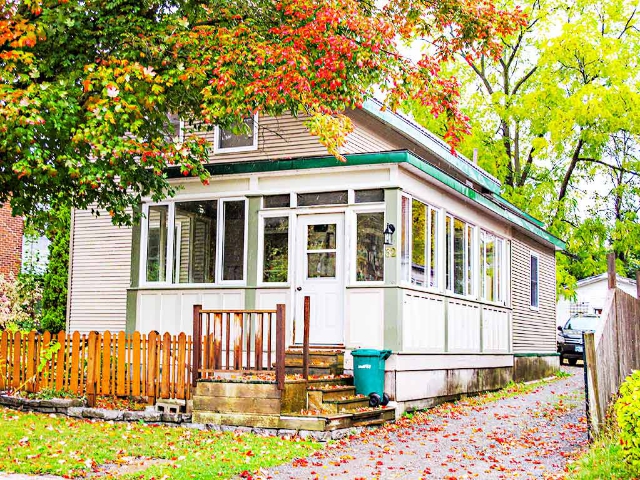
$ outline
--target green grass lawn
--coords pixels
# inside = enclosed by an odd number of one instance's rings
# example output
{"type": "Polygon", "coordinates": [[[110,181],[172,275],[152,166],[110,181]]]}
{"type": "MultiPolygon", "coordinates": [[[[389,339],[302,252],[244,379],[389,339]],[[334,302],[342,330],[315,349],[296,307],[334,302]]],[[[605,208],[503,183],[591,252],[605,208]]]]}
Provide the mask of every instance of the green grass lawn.
{"type": "Polygon", "coordinates": [[[305,457],[320,447],[318,443],[252,435],[203,431],[184,428],[167,427],[130,423],[91,423],[87,421],[0,409],[0,472],[23,473],[30,474],[43,473],[77,477],[85,476],[94,469],[105,470],[123,478],[161,478],[184,479],[230,478],[245,471],[252,472],[260,468],[272,466],[287,462],[297,457],[305,457]],[[142,470],[134,472],[127,471],[127,464],[135,463],[131,457],[163,459],[142,470]]]}
{"type": "Polygon", "coordinates": [[[624,459],[622,448],[619,443],[619,438],[614,434],[612,435],[604,436],[595,442],[587,452],[579,459],[574,463],[570,465],[567,480],[631,480],[640,478],[640,471],[626,463],[624,459]]]}

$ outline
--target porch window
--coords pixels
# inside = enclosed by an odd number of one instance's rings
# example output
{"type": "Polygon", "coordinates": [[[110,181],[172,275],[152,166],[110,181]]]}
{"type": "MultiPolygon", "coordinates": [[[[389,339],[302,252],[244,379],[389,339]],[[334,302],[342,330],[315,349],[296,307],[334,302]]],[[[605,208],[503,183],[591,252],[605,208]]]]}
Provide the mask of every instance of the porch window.
{"type": "Polygon", "coordinates": [[[410,201],[408,197],[402,196],[401,216],[402,226],[400,234],[401,234],[401,270],[402,280],[409,282],[411,278],[411,270],[410,266],[411,252],[410,238],[411,224],[410,201]]]}
{"type": "Polygon", "coordinates": [[[539,259],[538,255],[532,252],[530,259],[530,304],[531,308],[539,308],[539,259]]]}
{"type": "Polygon", "coordinates": [[[151,205],[145,208],[146,220],[143,225],[142,237],[144,242],[141,277],[143,283],[196,284],[210,284],[220,281],[242,281],[244,277],[245,255],[245,200],[199,200],[201,201],[174,202],[163,205],[151,205]]]}
{"type": "Polygon", "coordinates": [[[166,280],[167,260],[168,228],[168,205],[149,206],[147,221],[147,232],[146,265],[146,275],[147,281],[154,282],[163,282],[166,280]]]}
{"type": "Polygon", "coordinates": [[[469,296],[474,294],[473,282],[474,274],[474,264],[473,260],[474,230],[476,227],[448,214],[446,218],[446,246],[447,268],[446,276],[447,282],[447,290],[451,291],[456,294],[469,296]]]}
{"type": "Polygon", "coordinates": [[[290,208],[290,194],[278,194],[276,195],[267,195],[263,197],[263,208],[290,208]]]}
{"type": "Polygon", "coordinates": [[[356,281],[384,281],[384,212],[369,212],[367,213],[357,213],[357,220],[356,233],[357,238],[356,255],[356,281]]]}
{"type": "Polygon", "coordinates": [[[224,207],[224,235],[222,276],[223,280],[232,280],[236,281],[243,280],[244,276],[244,244],[245,222],[245,201],[227,201],[223,203],[224,207]]]}
{"type": "Polygon", "coordinates": [[[175,257],[173,277],[175,283],[215,283],[215,271],[217,224],[217,201],[187,202],[180,202],[175,204],[175,226],[174,247],[175,257]]]}
{"type": "Polygon", "coordinates": [[[263,256],[263,281],[270,283],[286,283],[288,279],[289,228],[289,217],[268,217],[263,219],[263,243],[264,247],[263,256]]]}
{"type": "Polygon", "coordinates": [[[228,129],[216,126],[215,131],[214,153],[226,153],[256,150],[258,137],[257,136],[258,131],[257,126],[257,116],[245,118],[241,125],[237,125],[228,129]]]}
{"type": "Polygon", "coordinates": [[[402,233],[403,257],[403,279],[415,285],[427,287],[438,287],[438,227],[439,217],[438,210],[413,198],[409,205],[409,199],[403,196],[403,229],[402,233]],[[410,239],[408,234],[409,230],[411,232],[410,239]],[[410,254],[410,266],[408,260],[410,254]]]}
{"type": "Polygon", "coordinates": [[[481,295],[484,300],[498,302],[504,301],[503,287],[504,251],[504,240],[488,232],[482,230],[480,233],[480,252],[481,274],[481,295]]]}
{"type": "Polygon", "coordinates": [[[369,189],[365,190],[355,190],[355,203],[373,203],[384,202],[384,189],[369,189]]]}
{"type": "Polygon", "coordinates": [[[297,194],[297,205],[303,207],[310,206],[333,205],[346,205],[348,202],[348,191],[343,191],[326,192],[310,193],[297,194]]]}

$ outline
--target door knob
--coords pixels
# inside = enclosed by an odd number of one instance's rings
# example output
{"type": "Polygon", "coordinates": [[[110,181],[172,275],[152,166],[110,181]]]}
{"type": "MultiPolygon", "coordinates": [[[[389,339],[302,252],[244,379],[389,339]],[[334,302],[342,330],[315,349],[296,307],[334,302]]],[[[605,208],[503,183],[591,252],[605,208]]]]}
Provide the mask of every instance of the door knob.
{"type": "Polygon", "coordinates": [[[297,291],[301,291],[302,290],[302,286],[301,288],[300,286],[296,288],[297,291]]]}

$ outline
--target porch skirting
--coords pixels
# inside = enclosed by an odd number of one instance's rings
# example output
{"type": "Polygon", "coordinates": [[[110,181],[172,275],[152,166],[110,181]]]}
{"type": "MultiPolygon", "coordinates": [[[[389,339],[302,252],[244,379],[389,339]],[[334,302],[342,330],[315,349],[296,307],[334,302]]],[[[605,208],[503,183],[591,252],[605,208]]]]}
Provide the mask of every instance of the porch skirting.
{"type": "Polygon", "coordinates": [[[558,353],[516,353],[514,356],[513,379],[516,382],[530,381],[550,376],[560,368],[560,358],[558,353]]]}

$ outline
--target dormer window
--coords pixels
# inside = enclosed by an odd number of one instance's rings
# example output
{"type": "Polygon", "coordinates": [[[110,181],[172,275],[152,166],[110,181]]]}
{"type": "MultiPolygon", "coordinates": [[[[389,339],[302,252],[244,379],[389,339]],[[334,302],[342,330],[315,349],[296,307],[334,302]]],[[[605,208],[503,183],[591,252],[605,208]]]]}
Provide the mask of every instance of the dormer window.
{"type": "Polygon", "coordinates": [[[246,118],[243,122],[245,126],[239,133],[234,133],[234,129],[227,129],[215,126],[215,134],[214,153],[227,153],[249,151],[256,150],[258,145],[258,130],[257,115],[246,118]]]}

